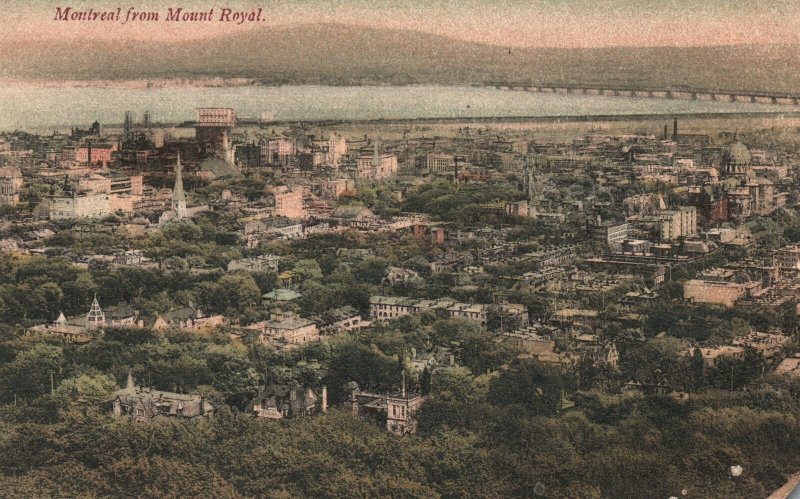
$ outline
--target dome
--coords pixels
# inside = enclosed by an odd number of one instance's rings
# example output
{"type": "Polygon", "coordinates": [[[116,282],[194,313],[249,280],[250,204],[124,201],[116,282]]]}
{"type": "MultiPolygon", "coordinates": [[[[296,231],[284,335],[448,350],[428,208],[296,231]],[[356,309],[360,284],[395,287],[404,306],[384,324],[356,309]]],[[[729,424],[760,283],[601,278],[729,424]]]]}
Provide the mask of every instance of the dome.
{"type": "Polygon", "coordinates": [[[724,148],[723,153],[723,163],[729,165],[749,165],[752,158],[748,148],[738,140],[724,148]]]}

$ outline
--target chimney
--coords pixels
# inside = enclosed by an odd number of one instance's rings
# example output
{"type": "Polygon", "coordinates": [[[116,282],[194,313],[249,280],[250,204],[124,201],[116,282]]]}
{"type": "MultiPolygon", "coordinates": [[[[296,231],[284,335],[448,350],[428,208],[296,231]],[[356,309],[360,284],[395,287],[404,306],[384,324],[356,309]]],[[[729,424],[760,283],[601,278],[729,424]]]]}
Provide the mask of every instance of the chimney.
{"type": "Polygon", "coordinates": [[[321,412],[323,413],[327,413],[327,388],[324,384],[322,387],[321,404],[321,412]]]}
{"type": "Polygon", "coordinates": [[[412,347],[410,351],[411,351],[411,359],[414,360],[416,359],[416,348],[414,347],[412,347]]]}
{"type": "Polygon", "coordinates": [[[90,166],[91,166],[92,162],[91,161],[91,150],[92,152],[91,145],[91,141],[88,141],[87,144],[87,165],[90,166]]]}
{"type": "Polygon", "coordinates": [[[667,140],[668,138],[668,128],[666,124],[664,126],[664,131],[663,136],[664,140],[667,140]]]}
{"type": "Polygon", "coordinates": [[[673,128],[673,140],[676,140],[677,142],[678,134],[678,122],[677,118],[674,119],[673,128]]]}
{"type": "Polygon", "coordinates": [[[402,385],[401,394],[404,399],[406,396],[406,380],[405,371],[403,371],[402,374],[402,385]]]}

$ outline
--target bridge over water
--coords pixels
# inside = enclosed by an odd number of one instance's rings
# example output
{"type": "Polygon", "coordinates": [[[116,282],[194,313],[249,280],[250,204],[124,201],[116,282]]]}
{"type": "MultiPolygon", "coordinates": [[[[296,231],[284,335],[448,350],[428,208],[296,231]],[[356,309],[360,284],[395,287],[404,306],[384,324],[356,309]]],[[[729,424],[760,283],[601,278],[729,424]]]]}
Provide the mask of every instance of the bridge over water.
{"type": "Polygon", "coordinates": [[[487,84],[496,88],[539,93],[570,94],[610,96],[695,100],[705,101],[736,102],[789,105],[794,106],[800,105],[800,93],[790,93],[738,90],[692,88],[687,86],[677,86],[666,88],[661,88],[579,85],[522,85],[497,82],[487,84]]]}

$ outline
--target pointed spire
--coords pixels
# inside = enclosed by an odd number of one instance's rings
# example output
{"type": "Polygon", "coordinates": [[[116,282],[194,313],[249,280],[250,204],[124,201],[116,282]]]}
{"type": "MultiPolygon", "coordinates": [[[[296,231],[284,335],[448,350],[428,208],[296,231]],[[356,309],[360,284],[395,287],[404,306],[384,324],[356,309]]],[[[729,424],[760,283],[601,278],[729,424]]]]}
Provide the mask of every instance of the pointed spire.
{"type": "Polygon", "coordinates": [[[134,380],[132,374],[132,370],[129,369],[126,384],[126,391],[131,392],[135,391],[135,387],[134,380]]]}
{"type": "Polygon", "coordinates": [[[67,324],[67,322],[63,312],[60,312],[60,313],[56,321],[56,324],[60,326],[63,326],[67,324]]]}
{"type": "Polygon", "coordinates": [[[180,151],[178,151],[175,169],[175,184],[172,196],[172,210],[175,211],[178,219],[182,219],[186,217],[186,199],[182,177],[182,167],[180,159],[180,151]]]}
{"type": "Polygon", "coordinates": [[[87,315],[87,326],[90,328],[95,328],[105,324],[105,316],[98,302],[96,295],[95,294],[90,310],[87,315]]]}

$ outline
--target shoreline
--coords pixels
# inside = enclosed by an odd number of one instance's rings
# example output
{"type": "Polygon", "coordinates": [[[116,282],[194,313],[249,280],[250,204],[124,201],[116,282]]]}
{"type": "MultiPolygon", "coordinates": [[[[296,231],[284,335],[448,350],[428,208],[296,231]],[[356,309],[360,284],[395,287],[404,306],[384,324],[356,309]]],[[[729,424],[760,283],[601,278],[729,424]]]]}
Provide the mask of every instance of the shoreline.
{"type": "MultiPolygon", "coordinates": [[[[448,125],[495,124],[501,125],[526,124],[566,124],[612,122],[640,122],[661,121],[667,118],[685,120],[758,119],[780,118],[785,119],[800,119],[800,111],[784,112],[777,111],[773,112],[688,113],[638,114],[594,115],[507,116],[485,117],[436,117],[356,119],[278,119],[261,124],[257,118],[242,117],[238,121],[238,126],[244,127],[271,126],[287,126],[303,123],[315,126],[376,126],[448,125]]],[[[157,128],[192,129],[196,123],[192,120],[180,122],[159,122],[152,125],[157,128]]],[[[30,130],[67,129],[77,124],[51,124],[26,127],[30,130]]],[[[108,123],[104,126],[121,128],[123,123],[108,123]]]]}

